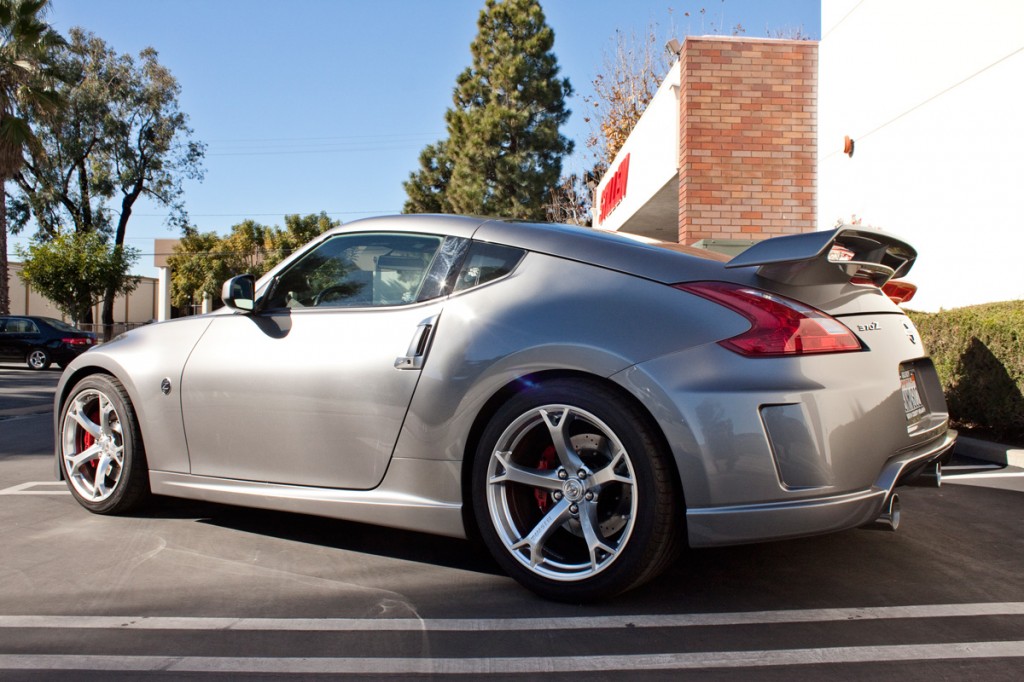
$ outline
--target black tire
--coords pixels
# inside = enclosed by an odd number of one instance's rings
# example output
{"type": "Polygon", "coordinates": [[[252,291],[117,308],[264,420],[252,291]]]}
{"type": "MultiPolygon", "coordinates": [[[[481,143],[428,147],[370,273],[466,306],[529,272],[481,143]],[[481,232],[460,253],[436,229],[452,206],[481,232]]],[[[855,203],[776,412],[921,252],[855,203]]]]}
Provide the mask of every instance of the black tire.
{"type": "Polygon", "coordinates": [[[26,363],[31,370],[45,370],[51,365],[51,356],[45,349],[37,348],[29,351],[25,359],[26,363]]]}
{"type": "Polygon", "coordinates": [[[58,445],[62,470],[71,493],[82,506],[97,514],[122,514],[138,508],[150,495],[145,453],[137,418],[128,395],[121,383],[108,375],[96,374],[84,378],[75,385],[62,407],[59,422],[58,445]]]}
{"type": "Polygon", "coordinates": [[[673,482],[674,467],[647,413],[600,382],[583,379],[560,379],[544,383],[508,400],[488,423],[475,456],[472,480],[472,504],[482,540],[501,567],[526,588],[552,600],[578,603],[611,597],[657,576],[675,557],[679,549],[684,509],[673,482]]]}

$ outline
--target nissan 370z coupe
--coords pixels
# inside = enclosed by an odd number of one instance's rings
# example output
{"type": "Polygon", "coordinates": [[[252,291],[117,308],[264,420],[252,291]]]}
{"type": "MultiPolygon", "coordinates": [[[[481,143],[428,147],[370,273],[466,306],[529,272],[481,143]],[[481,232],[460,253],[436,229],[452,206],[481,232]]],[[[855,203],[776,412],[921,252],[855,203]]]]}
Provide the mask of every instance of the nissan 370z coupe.
{"type": "Polygon", "coordinates": [[[97,514],[123,513],[156,494],[307,513],[457,537],[480,537],[502,568],[528,588],[554,600],[583,601],[614,595],[657,576],[683,548],[725,545],[826,533],[898,518],[897,486],[914,480],[938,483],[939,464],[955,444],[937,375],[910,320],[882,289],[891,278],[905,276],[917,254],[911,246],[884,233],[851,227],[766,240],[731,260],[689,247],[567,226],[451,216],[401,216],[357,221],[324,234],[258,280],[245,274],[225,282],[222,310],[131,331],[73,360],[62,376],[56,395],[56,466],[80,504],[97,514]]]}

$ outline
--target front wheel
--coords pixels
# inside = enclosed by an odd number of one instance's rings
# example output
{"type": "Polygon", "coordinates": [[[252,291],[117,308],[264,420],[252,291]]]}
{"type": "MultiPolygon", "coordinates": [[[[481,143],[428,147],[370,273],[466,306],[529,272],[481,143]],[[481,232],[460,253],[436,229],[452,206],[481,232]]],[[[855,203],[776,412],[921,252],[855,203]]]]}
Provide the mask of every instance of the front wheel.
{"type": "Polygon", "coordinates": [[[580,602],[612,596],[656,576],[676,555],[682,511],[672,480],[671,460],[645,412],[599,382],[577,379],[551,381],[514,397],[497,412],[487,426],[475,458],[473,477],[473,506],[483,540],[500,565],[521,584],[543,596],[562,601],[580,602]]]}
{"type": "Polygon", "coordinates": [[[101,514],[125,513],[139,506],[149,495],[148,475],[143,444],[136,416],[125,388],[114,378],[98,374],[84,378],[75,385],[62,408],[60,419],[60,461],[69,489],[80,504],[91,511],[101,514]]]}

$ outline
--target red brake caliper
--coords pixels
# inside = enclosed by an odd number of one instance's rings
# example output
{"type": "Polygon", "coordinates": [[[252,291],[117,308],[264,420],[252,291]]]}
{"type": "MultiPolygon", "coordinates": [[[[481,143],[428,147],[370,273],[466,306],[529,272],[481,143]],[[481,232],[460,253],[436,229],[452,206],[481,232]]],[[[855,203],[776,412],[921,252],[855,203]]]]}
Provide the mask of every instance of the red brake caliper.
{"type": "MultiPolygon", "coordinates": [[[[79,448],[78,452],[80,453],[92,446],[96,440],[94,436],[82,428],[79,438],[79,448]]],[[[94,411],[86,416],[95,423],[98,423],[99,417],[99,410],[98,406],[94,411]]],[[[92,460],[87,462],[82,465],[94,470],[97,465],[97,460],[92,460]]]]}
{"type": "MultiPolygon", "coordinates": [[[[556,457],[555,448],[549,445],[542,453],[539,461],[537,465],[537,469],[542,470],[549,470],[554,468],[556,457]]],[[[546,512],[550,503],[550,495],[549,491],[537,487],[534,491],[534,496],[539,508],[542,512],[546,512]]]]}

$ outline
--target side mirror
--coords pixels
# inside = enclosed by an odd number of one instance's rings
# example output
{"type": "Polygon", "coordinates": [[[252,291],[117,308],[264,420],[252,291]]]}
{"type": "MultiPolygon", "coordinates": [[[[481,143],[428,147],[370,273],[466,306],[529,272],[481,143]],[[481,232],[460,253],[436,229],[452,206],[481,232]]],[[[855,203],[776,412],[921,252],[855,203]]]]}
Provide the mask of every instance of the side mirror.
{"type": "Polygon", "coordinates": [[[233,310],[247,313],[253,311],[255,306],[255,276],[248,274],[233,277],[223,284],[221,297],[226,306],[233,310]]]}

